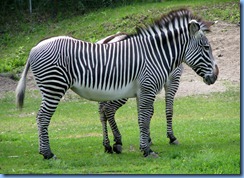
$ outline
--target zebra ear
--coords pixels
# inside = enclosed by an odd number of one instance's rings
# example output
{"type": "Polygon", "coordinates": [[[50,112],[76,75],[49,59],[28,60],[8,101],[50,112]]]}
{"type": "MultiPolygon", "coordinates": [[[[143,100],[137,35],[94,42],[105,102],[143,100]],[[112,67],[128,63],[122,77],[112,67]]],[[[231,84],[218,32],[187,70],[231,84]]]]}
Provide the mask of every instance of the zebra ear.
{"type": "Polygon", "coordinates": [[[210,32],[211,31],[210,28],[211,26],[219,22],[217,21],[204,21],[200,22],[200,27],[202,31],[206,32],[210,32]]]}
{"type": "Polygon", "coordinates": [[[191,20],[188,25],[189,31],[191,36],[194,36],[200,29],[200,24],[195,20],[191,20]]]}

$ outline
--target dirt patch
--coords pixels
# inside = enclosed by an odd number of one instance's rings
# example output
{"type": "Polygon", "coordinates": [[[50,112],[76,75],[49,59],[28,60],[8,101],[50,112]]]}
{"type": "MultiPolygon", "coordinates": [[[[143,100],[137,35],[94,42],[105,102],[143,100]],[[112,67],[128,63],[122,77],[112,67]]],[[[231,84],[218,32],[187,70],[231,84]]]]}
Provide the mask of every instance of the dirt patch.
{"type": "Polygon", "coordinates": [[[202,78],[197,75],[192,69],[185,65],[184,66],[184,70],[183,74],[181,78],[181,82],[178,90],[176,96],[182,96],[202,94],[206,94],[212,92],[222,92],[227,90],[231,86],[240,86],[240,27],[237,25],[219,21],[218,23],[211,27],[211,32],[207,34],[207,36],[211,44],[213,52],[213,56],[214,56],[219,68],[219,74],[218,79],[214,85],[207,86],[202,80],[202,78]]]}
{"type": "MultiPolygon", "coordinates": [[[[222,92],[226,91],[229,86],[240,86],[240,27],[237,25],[219,21],[219,22],[212,27],[212,32],[208,33],[207,36],[210,42],[213,49],[213,54],[217,62],[219,69],[219,75],[218,79],[214,85],[209,86],[204,83],[200,77],[195,74],[193,70],[188,67],[189,66],[184,65],[184,72],[181,78],[180,86],[177,92],[176,97],[192,95],[205,94],[213,92],[222,92]]],[[[0,76],[0,99],[8,92],[14,91],[17,85],[17,82],[7,77],[0,76]]],[[[27,85],[27,90],[36,90],[37,88],[34,81],[32,73],[29,70],[27,85]]],[[[164,91],[158,96],[163,97],[164,95],[164,91]]],[[[73,92],[68,92],[69,95],[73,92]]]]}

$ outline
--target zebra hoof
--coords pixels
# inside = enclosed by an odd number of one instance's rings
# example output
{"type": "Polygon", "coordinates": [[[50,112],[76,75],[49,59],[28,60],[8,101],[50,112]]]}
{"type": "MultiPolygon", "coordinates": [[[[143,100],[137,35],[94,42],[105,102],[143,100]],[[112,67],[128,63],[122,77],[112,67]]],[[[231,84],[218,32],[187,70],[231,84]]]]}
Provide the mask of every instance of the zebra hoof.
{"type": "Polygon", "coordinates": [[[177,139],[171,142],[170,140],[170,144],[173,145],[179,145],[179,143],[177,139]]]}
{"type": "Polygon", "coordinates": [[[145,158],[158,158],[159,156],[157,153],[153,152],[152,152],[145,158]]]}
{"type": "Polygon", "coordinates": [[[159,157],[157,153],[153,152],[151,149],[148,151],[144,151],[144,155],[143,153],[144,157],[149,158],[158,158],[159,157]]]}
{"type": "Polygon", "coordinates": [[[55,156],[52,152],[50,155],[43,155],[44,159],[48,160],[53,159],[51,160],[56,160],[57,159],[56,154],[55,156]]]}
{"type": "Polygon", "coordinates": [[[58,159],[56,155],[55,155],[50,159],[55,160],[57,160],[58,159]]]}
{"type": "Polygon", "coordinates": [[[118,154],[122,153],[122,145],[118,144],[114,144],[113,147],[113,151],[118,154]]]}
{"type": "Polygon", "coordinates": [[[107,153],[112,154],[113,152],[112,148],[109,144],[109,146],[105,146],[105,153],[107,153]]]}

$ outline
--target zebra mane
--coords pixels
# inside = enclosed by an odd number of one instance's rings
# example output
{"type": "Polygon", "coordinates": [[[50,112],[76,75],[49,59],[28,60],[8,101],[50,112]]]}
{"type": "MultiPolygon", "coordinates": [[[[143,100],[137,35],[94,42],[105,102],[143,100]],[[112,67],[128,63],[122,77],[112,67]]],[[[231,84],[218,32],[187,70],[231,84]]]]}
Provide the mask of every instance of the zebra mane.
{"type": "Polygon", "coordinates": [[[161,18],[160,18],[154,22],[153,26],[150,27],[157,26],[160,28],[163,28],[167,26],[171,23],[174,22],[174,19],[186,18],[190,20],[193,19],[194,19],[199,22],[199,21],[201,22],[202,21],[200,17],[194,16],[192,12],[189,9],[183,8],[180,9],[171,11],[167,14],[166,15],[162,15],[161,18]]]}
{"type": "Polygon", "coordinates": [[[187,20],[195,19],[199,24],[201,28],[201,30],[206,31],[210,31],[210,26],[215,23],[203,21],[202,18],[199,17],[194,15],[193,14],[190,10],[185,8],[180,8],[182,9],[174,10],[171,11],[167,14],[163,15],[157,20],[155,20],[153,24],[149,25],[145,25],[142,27],[137,27],[136,29],[136,33],[134,34],[129,35],[128,38],[129,38],[132,36],[143,34],[145,33],[145,31],[150,33],[150,31],[156,29],[161,29],[166,28],[170,25],[169,24],[173,23],[175,19],[189,19],[187,20]]]}

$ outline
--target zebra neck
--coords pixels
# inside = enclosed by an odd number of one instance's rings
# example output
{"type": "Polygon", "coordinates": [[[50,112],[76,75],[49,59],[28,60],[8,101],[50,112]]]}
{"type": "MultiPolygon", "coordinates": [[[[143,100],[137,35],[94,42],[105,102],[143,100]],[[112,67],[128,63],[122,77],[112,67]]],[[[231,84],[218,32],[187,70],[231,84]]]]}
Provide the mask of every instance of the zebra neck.
{"type": "Polygon", "coordinates": [[[150,33],[148,31],[144,31],[146,32],[142,34],[141,33],[139,38],[138,37],[134,37],[135,39],[139,39],[139,46],[141,47],[144,54],[144,56],[146,60],[147,66],[152,66],[158,73],[159,74],[163,76],[166,76],[176,68],[182,63],[184,58],[185,58],[185,54],[186,48],[188,44],[188,33],[184,32],[188,29],[173,29],[169,30],[157,30],[155,34],[155,30],[150,33]]]}

